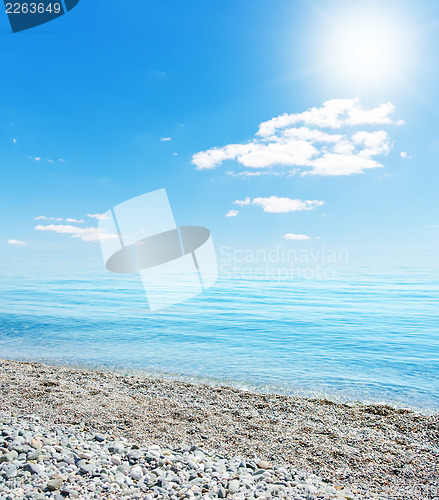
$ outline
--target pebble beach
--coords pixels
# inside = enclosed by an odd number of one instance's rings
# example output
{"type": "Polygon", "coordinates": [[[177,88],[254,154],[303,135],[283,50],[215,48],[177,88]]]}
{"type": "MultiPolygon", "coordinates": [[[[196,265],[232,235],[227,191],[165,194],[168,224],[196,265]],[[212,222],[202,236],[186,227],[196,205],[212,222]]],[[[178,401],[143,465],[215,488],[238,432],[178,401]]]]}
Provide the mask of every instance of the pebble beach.
{"type": "Polygon", "coordinates": [[[220,498],[285,498],[306,500],[340,498],[438,499],[439,495],[439,416],[385,406],[301,398],[274,394],[261,394],[223,386],[197,384],[150,376],[35,363],[0,360],[0,499],[125,498],[149,499],[220,498]]]}

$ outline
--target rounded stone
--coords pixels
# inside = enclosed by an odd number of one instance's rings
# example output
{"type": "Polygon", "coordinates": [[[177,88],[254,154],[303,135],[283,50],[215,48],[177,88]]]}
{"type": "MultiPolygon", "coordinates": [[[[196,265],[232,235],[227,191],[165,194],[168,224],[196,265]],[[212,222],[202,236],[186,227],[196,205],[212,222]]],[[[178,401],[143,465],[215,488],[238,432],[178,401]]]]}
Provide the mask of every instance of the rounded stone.
{"type": "Polygon", "coordinates": [[[235,493],[239,490],[239,486],[240,486],[239,480],[235,479],[233,479],[233,480],[229,482],[228,487],[229,492],[231,493],[235,493]]]}
{"type": "Polygon", "coordinates": [[[264,460],[261,460],[257,462],[257,466],[261,469],[268,469],[272,467],[270,463],[264,460]]]}
{"type": "Polygon", "coordinates": [[[41,474],[44,472],[44,468],[42,465],[29,462],[25,465],[25,470],[29,471],[32,474],[41,474]]]}
{"type": "Polygon", "coordinates": [[[48,481],[47,486],[47,487],[50,491],[54,491],[58,490],[61,486],[63,482],[63,480],[59,478],[55,478],[57,479],[52,479],[48,481]]]}

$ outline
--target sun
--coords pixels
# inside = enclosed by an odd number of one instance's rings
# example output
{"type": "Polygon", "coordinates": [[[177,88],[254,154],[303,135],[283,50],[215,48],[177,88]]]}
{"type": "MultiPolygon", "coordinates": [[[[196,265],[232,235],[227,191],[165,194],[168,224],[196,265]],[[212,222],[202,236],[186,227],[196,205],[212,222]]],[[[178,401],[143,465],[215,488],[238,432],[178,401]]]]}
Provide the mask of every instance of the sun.
{"type": "Polygon", "coordinates": [[[328,20],[326,28],[321,35],[322,45],[321,49],[324,54],[325,64],[334,77],[357,83],[382,86],[403,77],[408,64],[408,59],[412,49],[406,42],[404,23],[395,16],[387,12],[367,11],[360,12],[357,10],[328,20]]]}
{"type": "Polygon", "coordinates": [[[400,37],[388,26],[371,25],[361,23],[347,27],[335,36],[330,45],[330,52],[329,57],[333,62],[336,70],[346,77],[371,81],[378,80],[388,80],[392,75],[401,71],[401,56],[403,51],[401,46],[400,37]]]}

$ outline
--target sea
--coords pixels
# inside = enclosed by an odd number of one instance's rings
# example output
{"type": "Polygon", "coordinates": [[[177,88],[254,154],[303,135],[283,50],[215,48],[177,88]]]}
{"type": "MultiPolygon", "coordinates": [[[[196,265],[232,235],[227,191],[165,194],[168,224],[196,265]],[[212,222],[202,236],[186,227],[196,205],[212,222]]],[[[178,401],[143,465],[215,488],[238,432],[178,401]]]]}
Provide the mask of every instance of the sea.
{"type": "Polygon", "coordinates": [[[186,302],[152,313],[149,309],[145,291],[138,276],[114,274],[105,269],[98,247],[93,246],[86,252],[65,252],[60,249],[37,250],[25,247],[0,250],[0,358],[117,370],[245,389],[348,402],[383,403],[430,413],[439,411],[439,253],[426,251],[402,252],[397,251],[339,252],[319,247],[313,253],[276,247],[260,251],[224,247],[218,250],[219,278],[213,287],[186,302]]]}

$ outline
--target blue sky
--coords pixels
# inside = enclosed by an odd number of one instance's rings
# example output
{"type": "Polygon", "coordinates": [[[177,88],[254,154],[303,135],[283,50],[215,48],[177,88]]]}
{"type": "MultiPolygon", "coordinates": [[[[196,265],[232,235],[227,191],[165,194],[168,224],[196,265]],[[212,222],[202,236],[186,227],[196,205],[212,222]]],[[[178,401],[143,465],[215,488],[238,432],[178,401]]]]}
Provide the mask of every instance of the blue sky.
{"type": "Polygon", "coordinates": [[[284,244],[289,246],[324,245],[332,248],[437,249],[439,241],[439,127],[439,56],[439,3],[434,1],[365,2],[256,0],[196,1],[124,1],[82,0],[73,11],[48,24],[12,35],[6,15],[0,15],[0,51],[3,71],[0,86],[0,160],[3,221],[0,227],[0,247],[12,252],[48,248],[98,249],[97,243],[71,237],[55,227],[50,231],[34,230],[38,226],[94,227],[98,221],[86,214],[98,214],[127,199],[165,186],[178,224],[198,224],[211,228],[216,244],[253,248],[284,244]],[[256,135],[261,124],[287,113],[264,135],[256,135]],[[222,160],[211,161],[212,154],[219,154],[222,160]],[[315,107],[311,115],[300,115],[315,107]],[[336,117],[329,127],[328,116],[336,117]],[[65,219],[85,220],[79,224],[65,219]]]}

